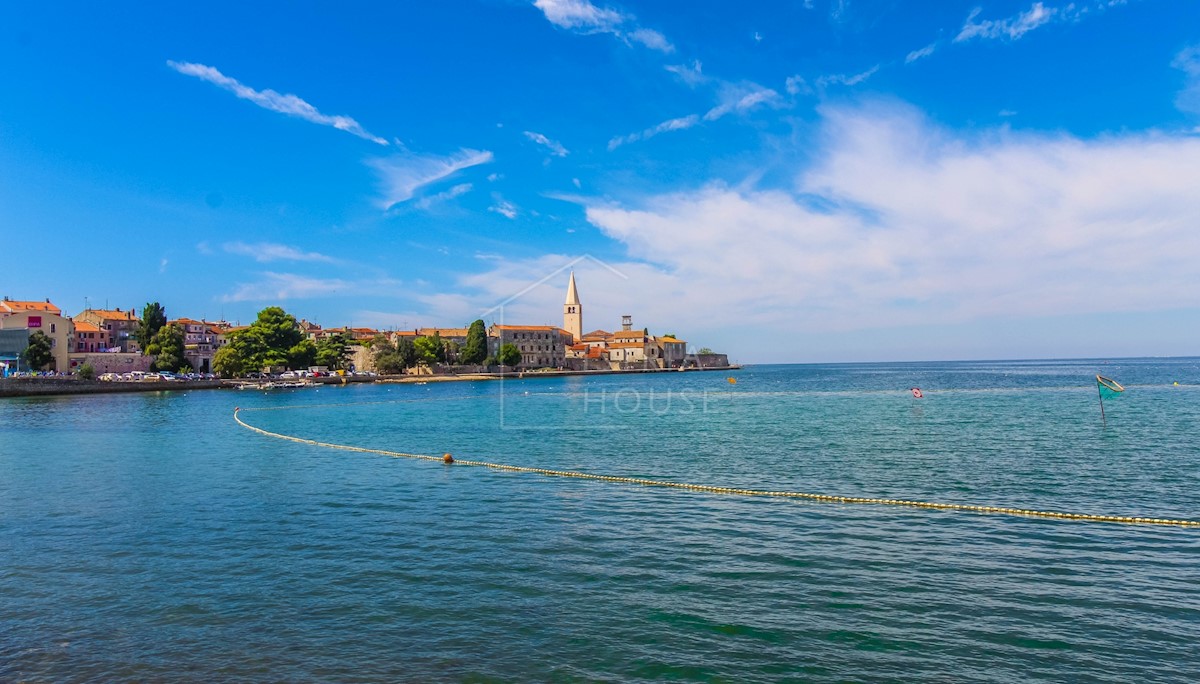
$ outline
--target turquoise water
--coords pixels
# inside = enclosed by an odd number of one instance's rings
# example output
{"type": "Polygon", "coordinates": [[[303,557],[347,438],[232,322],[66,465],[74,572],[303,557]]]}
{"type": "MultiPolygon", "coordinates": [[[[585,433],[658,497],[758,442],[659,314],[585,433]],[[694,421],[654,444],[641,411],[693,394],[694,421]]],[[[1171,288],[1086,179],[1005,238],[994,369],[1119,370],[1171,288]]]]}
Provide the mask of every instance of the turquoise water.
{"type": "Polygon", "coordinates": [[[735,497],[499,472],[326,449],[262,437],[234,424],[232,408],[292,408],[242,413],[249,424],[309,439],[525,465],[721,485],[1113,514],[1200,519],[1200,359],[761,366],[732,374],[698,373],[415,385],[330,387],[277,393],[214,391],[5,400],[0,408],[0,680],[481,681],[1193,681],[1200,677],[1200,530],[1087,523],[990,515],[735,497]],[[1127,385],[1125,396],[1106,402],[1107,423],[1101,423],[1093,375],[1098,371],[1127,385]]]}

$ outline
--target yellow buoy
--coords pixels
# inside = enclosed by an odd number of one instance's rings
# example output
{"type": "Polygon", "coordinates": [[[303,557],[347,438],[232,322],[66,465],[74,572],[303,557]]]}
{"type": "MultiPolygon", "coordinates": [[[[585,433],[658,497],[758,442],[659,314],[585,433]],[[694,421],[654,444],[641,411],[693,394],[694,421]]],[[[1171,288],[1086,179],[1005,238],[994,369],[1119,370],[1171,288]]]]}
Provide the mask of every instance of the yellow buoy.
{"type": "Polygon", "coordinates": [[[444,463],[449,464],[453,463],[454,459],[450,453],[445,453],[443,457],[443,459],[444,463]]]}
{"type": "Polygon", "coordinates": [[[727,380],[729,384],[735,384],[737,383],[736,378],[732,377],[728,377],[727,380]]]}

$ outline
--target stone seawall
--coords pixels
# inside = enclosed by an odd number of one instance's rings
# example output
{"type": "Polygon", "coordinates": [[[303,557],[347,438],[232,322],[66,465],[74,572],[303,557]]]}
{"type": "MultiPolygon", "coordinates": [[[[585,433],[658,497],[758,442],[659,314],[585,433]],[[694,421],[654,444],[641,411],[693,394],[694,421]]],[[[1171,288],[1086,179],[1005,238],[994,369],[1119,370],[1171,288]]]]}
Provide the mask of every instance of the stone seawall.
{"type": "Polygon", "coordinates": [[[165,391],[177,391],[199,389],[218,389],[226,386],[225,382],[218,380],[203,380],[180,382],[157,381],[153,382],[119,382],[89,381],[71,377],[31,377],[29,378],[8,378],[0,379],[0,397],[42,396],[165,391]]]}

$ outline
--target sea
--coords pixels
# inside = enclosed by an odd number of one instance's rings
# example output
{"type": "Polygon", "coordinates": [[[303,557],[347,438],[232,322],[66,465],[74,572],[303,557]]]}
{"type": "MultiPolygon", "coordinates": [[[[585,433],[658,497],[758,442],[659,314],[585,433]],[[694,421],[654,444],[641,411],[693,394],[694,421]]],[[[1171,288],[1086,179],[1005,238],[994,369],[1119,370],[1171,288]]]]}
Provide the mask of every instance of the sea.
{"type": "Polygon", "coordinates": [[[1200,680],[1200,528],[1073,521],[1023,516],[720,494],[497,470],[463,464],[462,460],[740,488],[981,505],[1092,514],[1200,520],[1200,358],[747,366],[733,371],[506,379],[502,381],[353,385],[270,391],[207,390],[0,400],[0,681],[343,682],[1192,682],[1200,680]],[[325,447],[318,443],[455,458],[456,464],[325,447]],[[1101,403],[1094,375],[1111,377],[1127,389],[1101,403]],[[262,435],[234,422],[234,408],[248,425],[309,443],[262,435]]]}

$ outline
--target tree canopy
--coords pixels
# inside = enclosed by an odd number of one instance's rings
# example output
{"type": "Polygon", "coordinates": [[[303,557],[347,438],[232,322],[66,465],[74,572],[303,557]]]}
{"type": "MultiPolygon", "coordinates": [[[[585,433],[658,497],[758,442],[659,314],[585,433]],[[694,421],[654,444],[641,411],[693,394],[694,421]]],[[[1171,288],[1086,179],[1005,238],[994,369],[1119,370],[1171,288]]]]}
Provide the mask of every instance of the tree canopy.
{"type": "Polygon", "coordinates": [[[315,346],[316,351],[314,357],[315,365],[324,366],[332,370],[344,369],[348,364],[349,353],[345,336],[340,333],[335,333],[320,340],[315,346]]]}
{"type": "Polygon", "coordinates": [[[306,368],[312,365],[326,365],[332,368],[340,368],[344,353],[344,338],[338,334],[318,343],[306,339],[296,319],[280,307],[269,307],[260,311],[255,321],[248,327],[230,334],[228,344],[214,354],[213,365],[215,371],[226,376],[235,376],[273,366],[284,366],[290,368],[306,368]]]}
{"type": "Polygon", "coordinates": [[[509,343],[505,343],[500,347],[497,360],[504,366],[516,366],[520,364],[522,360],[522,356],[520,350],[516,345],[509,343]]]}
{"type": "Polygon", "coordinates": [[[152,302],[145,305],[135,336],[144,354],[150,354],[147,350],[158,331],[166,325],[167,320],[164,307],[158,302],[152,302]]]}
{"type": "Polygon", "coordinates": [[[21,355],[26,365],[35,370],[43,370],[54,361],[51,339],[40,329],[30,334],[27,347],[21,355]]]}
{"type": "Polygon", "coordinates": [[[174,372],[189,366],[184,356],[184,343],[185,337],[183,328],[176,324],[161,327],[155,334],[145,349],[145,354],[156,357],[151,368],[155,370],[174,372]]]}
{"type": "Polygon", "coordinates": [[[470,324],[465,342],[458,356],[459,363],[466,364],[478,364],[484,361],[488,354],[487,334],[485,325],[483,320],[479,319],[470,324]]]}

